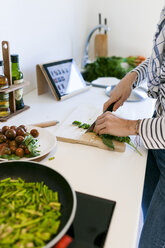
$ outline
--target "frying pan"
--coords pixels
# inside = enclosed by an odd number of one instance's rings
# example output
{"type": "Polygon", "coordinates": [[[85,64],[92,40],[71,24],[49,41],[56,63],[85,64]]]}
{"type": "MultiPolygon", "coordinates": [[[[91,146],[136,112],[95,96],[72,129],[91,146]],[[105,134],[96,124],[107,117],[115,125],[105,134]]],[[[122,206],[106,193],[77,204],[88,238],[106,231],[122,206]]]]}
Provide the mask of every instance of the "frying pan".
{"type": "Polygon", "coordinates": [[[58,232],[43,248],[50,248],[58,242],[62,238],[69,228],[73,221],[75,215],[77,203],[76,196],[75,192],[65,178],[60,174],[54,170],[41,164],[36,162],[26,161],[10,161],[6,162],[0,162],[0,180],[10,177],[13,179],[17,179],[19,177],[28,182],[43,182],[51,189],[58,192],[59,198],[60,203],[61,202],[62,206],[61,211],[62,214],[61,219],[61,223],[58,232]]]}

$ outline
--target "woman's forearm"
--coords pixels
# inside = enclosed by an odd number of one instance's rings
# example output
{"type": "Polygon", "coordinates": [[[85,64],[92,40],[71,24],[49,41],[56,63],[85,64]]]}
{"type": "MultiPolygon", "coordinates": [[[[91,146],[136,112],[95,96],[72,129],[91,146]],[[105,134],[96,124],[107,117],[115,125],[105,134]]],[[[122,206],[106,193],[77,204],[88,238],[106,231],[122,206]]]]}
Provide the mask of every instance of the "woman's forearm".
{"type": "Polygon", "coordinates": [[[137,73],[137,77],[135,81],[136,81],[134,85],[134,87],[138,86],[140,83],[141,82],[147,77],[147,74],[148,66],[150,58],[148,57],[146,60],[141,63],[141,64],[131,71],[132,74],[133,72],[137,73]]]}
{"type": "Polygon", "coordinates": [[[125,82],[131,86],[132,88],[132,86],[137,79],[138,75],[138,73],[134,71],[129,72],[131,73],[125,74],[127,75],[123,78],[125,82]]]}

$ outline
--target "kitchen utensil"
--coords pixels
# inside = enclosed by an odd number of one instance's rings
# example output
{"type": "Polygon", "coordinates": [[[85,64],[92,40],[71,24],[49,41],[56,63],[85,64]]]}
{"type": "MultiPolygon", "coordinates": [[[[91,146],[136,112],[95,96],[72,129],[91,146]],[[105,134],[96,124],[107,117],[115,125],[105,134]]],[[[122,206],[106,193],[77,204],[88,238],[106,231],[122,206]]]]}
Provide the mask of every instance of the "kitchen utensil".
{"type": "Polygon", "coordinates": [[[52,120],[54,121],[41,122],[41,123],[32,124],[32,126],[34,126],[44,128],[52,126],[54,126],[60,122],[56,120],[52,120]]]}
{"type": "Polygon", "coordinates": [[[112,149],[107,146],[103,143],[101,138],[94,133],[89,132],[87,133],[82,133],[84,134],[79,133],[79,135],[75,133],[73,133],[72,137],[70,137],[71,133],[69,136],[67,134],[65,138],[64,135],[64,134],[59,135],[59,137],[57,134],[57,140],[60,141],[70,143],[80,144],[97,147],[101,149],[108,150],[112,150],[120,152],[124,152],[126,147],[125,143],[113,140],[114,149],[112,149]],[[75,134],[75,138],[74,136],[75,134]]]}
{"type": "MultiPolygon", "coordinates": [[[[95,58],[104,56],[104,57],[108,56],[108,38],[106,30],[104,34],[101,33],[101,29],[99,29],[99,34],[96,34],[94,42],[94,54],[95,58]]],[[[101,24],[101,14],[99,14],[99,24],[101,24]]],[[[107,20],[106,19],[105,24],[107,24],[107,20]]]]}
{"type": "MultiPolygon", "coordinates": [[[[107,18],[104,19],[104,24],[107,25],[107,18]]],[[[106,31],[105,29],[104,34],[107,34],[107,30],[106,31]]]]}
{"type": "MultiPolygon", "coordinates": [[[[108,150],[113,150],[105,145],[102,141],[102,140],[99,136],[92,132],[85,133],[85,130],[73,125],[72,122],[76,120],[82,122],[82,123],[86,122],[87,123],[92,122],[99,113],[98,109],[97,109],[92,105],[86,105],[86,106],[83,104],[78,107],[61,123],[59,127],[56,131],[55,134],[58,141],[80,144],[97,147],[101,149],[108,150]]],[[[123,152],[124,152],[126,147],[125,143],[113,140],[114,147],[114,151],[123,152]]]]}
{"type": "Polygon", "coordinates": [[[56,235],[42,248],[50,248],[54,245],[62,238],[69,228],[72,223],[73,220],[75,215],[77,202],[76,199],[76,195],[74,191],[67,180],[60,174],[54,170],[41,164],[35,162],[15,161],[12,161],[8,162],[4,162],[0,163],[0,180],[10,177],[14,179],[20,178],[19,177],[28,182],[42,182],[42,181],[50,188],[54,191],[57,191],[59,195],[59,199],[62,205],[62,209],[61,210],[62,214],[61,218],[61,222],[57,235],[56,235]]]}
{"type": "MultiPolygon", "coordinates": [[[[96,122],[95,120],[92,125],[86,130],[86,134],[88,132],[92,132],[95,126],[96,122]]],[[[104,111],[104,114],[107,110],[108,111],[112,112],[113,111],[113,107],[115,103],[116,102],[113,103],[108,107],[106,111],[104,111]]]]}

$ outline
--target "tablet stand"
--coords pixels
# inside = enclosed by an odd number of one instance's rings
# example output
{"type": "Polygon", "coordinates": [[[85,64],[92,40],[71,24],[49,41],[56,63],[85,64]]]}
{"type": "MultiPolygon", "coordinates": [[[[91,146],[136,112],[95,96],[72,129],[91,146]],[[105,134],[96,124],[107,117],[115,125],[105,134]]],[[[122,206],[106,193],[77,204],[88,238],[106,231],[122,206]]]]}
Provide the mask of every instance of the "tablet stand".
{"type": "Polygon", "coordinates": [[[41,95],[47,92],[51,89],[51,91],[57,100],[58,100],[56,93],[50,81],[46,72],[43,67],[43,64],[37,64],[36,67],[37,84],[37,89],[38,95],[41,95]]]}
{"type": "MultiPolygon", "coordinates": [[[[63,100],[71,97],[80,93],[88,90],[92,86],[88,86],[84,88],[80,89],[77,90],[65,95],[63,95],[62,94],[61,99],[58,95],[54,87],[53,86],[51,81],[44,67],[47,64],[43,63],[45,64],[37,64],[36,67],[37,86],[38,95],[41,95],[49,91],[50,89],[54,96],[55,96],[56,100],[63,100]]],[[[55,62],[50,62],[50,64],[53,63],[55,62]]],[[[55,63],[57,63],[56,61],[55,63]]]]}

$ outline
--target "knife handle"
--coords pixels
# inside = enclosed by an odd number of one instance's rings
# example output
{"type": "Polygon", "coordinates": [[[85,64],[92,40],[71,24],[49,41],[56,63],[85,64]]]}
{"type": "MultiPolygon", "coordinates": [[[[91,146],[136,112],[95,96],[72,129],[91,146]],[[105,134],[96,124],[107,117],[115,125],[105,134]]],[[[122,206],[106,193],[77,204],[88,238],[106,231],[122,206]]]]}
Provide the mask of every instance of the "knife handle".
{"type": "Polygon", "coordinates": [[[59,123],[59,121],[53,120],[54,121],[50,121],[38,123],[32,124],[32,126],[40,127],[43,128],[53,126],[59,123]]]}
{"type": "Polygon", "coordinates": [[[112,112],[113,111],[113,107],[115,103],[114,101],[112,104],[110,104],[108,108],[106,108],[108,109],[104,111],[104,114],[107,110],[108,111],[112,112]]]}
{"type": "MultiPolygon", "coordinates": [[[[99,25],[101,25],[101,13],[99,13],[99,25]]],[[[99,32],[101,32],[101,28],[99,28],[99,32]]]]}

